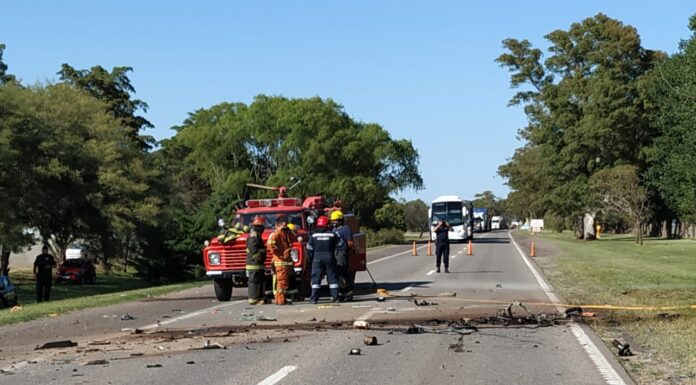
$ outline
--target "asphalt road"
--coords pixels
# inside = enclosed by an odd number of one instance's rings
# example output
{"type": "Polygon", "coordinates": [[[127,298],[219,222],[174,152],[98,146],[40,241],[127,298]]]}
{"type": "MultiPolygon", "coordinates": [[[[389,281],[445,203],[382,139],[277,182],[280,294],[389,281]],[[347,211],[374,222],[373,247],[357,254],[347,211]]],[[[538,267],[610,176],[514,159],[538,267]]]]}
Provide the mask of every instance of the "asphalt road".
{"type": "MultiPolygon", "coordinates": [[[[434,257],[427,256],[425,244],[418,247],[419,256],[411,256],[411,246],[392,246],[369,251],[368,267],[380,287],[389,293],[385,302],[377,302],[375,290],[367,273],[358,273],[358,295],[356,302],[331,306],[325,298],[318,306],[304,303],[281,307],[270,305],[250,307],[245,303],[245,289],[235,289],[233,300],[224,304],[215,301],[211,285],[149,300],[96,309],[0,328],[0,384],[194,384],[475,384],[629,384],[633,383],[601,342],[583,325],[565,321],[546,327],[535,324],[501,326],[481,323],[515,300],[523,303],[532,314],[547,314],[550,319],[562,309],[552,303],[558,299],[504,231],[477,234],[473,256],[466,255],[466,244],[452,244],[451,274],[434,273],[434,257]],[[457,321],[460,326],[471,318],[480,325],[477,331],[464,329],[466,336],[446,331],[446,321],[457,321]],[[78,343],[77,347],[33,351],[35,345],[66,338],[78,343]],[[406,330],[412,324],[425,325],[424,333],[406,334],[406,330]],[[363,320],[372,326],[366,330],[352,328],[355,320],[363,320]],[[364,346],[364,336],[377,336],[377,346],[364,346]],[[428,302],[429,306],[415,306],[413,299],[428,302]],[[135,320],[120,320],[123,314],[131,314],[135,320]],[[348,355],[353,348],[361,349],[360,355],[348,355]],[[225,349],[202,349],[206,346],[225,349]],[[136,334],[126,329],[143,331],[136,334]]],[[[513,317],[526,318],[531,314],[515,305],[513,317]]]]}

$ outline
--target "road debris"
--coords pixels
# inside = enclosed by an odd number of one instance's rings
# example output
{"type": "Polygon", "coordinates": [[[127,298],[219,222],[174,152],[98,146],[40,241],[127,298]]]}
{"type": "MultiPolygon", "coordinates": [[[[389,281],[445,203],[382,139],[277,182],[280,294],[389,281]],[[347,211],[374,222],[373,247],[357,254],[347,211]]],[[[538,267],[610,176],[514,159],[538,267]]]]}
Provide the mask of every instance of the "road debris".
{"type": "Polygon", "coordinates": [[[407,334],[419,334],[423,332],[423,329],[413,324],[404,332],[407,334]]]}
{"type": "Polygon", "coordinates": [[[386,310],[388,312],[396,312],[396,307],[387,307],[386,310]]]}
{"type": "Polygon", "coordinates": [[[378,344],[377,338],[374,336],[368,336],[364,337],[364,344],[369,346],[373,346],[378,344]]]}
{"type": "Polygon", "coordinates": [[[15,312],[20,311],[24,308],[21,307],[23,306],[17,305],[10,308],[10,312],[15,312]]]}
{"type": "Polygon", "coordinates": [[[377,297],[377,302],[385,302],[386,300],[386,298],[382,296],[378,296],[380,297],[377,297]]]}
{"type": "Polygon", "coordinates": [[[362,320],[357,320],[353,323],[353,327],[356,328],[362,329],[366,329],[370,328],[370,324],[366,321],[362,320]]]}
{"type": "Polygon", "coordinates": [[[123,315],[121,315],[120,320],[123,321],[128,321],[137,319],[133,316],[127,313],[123,315]]]}
{"type": "Polygon", "coordinates": [[[377,294],[381,297],[388,297],[392,295],[385,289],[381,288],[380,288],[378,289],[377,290],[377,294]]]}
{"type": "Polygon", "coordinates": [[[320,305],[316,308],[324,310],[327,309],[331,309],[337,306],[331,305],[320,305]]]}
{"type": "Polygon", "coordinates": [[[164,367],[160,364],[146,364],[146,368],[161,368],[164,367]]]}
{"type": "Polygon", "coordinates": [[[361,350],[357,348],[354,348],[349,351],[349,355],[361,355],[361,350]]]}
{"type": "Polygon", "coordinates": [[[108,365],[109,363],[109,361],[103,359],[99,359],[97,360],[93,360],[87,361],[81,364],[86,366],[89,365],[108,365]]]}
{"type": "Polygon", "coordinates": [[[225,349],[227,348],[223,345],[216,342],[211,342],[210,340],[206,340],[204,344],[203,345],[202,349],[225,349]]]}
{"type": "Polygon", "coordinates": [[[456,297],[457,293],[455,292],[444,292],[437,295],[440,297],[456,297]]]}
{"type": "Polygon", "coordinates": [[[430,327],[422,325],[413,325],[407,329],[406,333],[409,334],[427,333],[434,334],[450,334],[469,335],[474,333],[478,331],[478,328],[476,326],[466,325],[461,325],[453,323],[445,327],[430,327]],[[416,328],[413,331],[412,328],[416,328]]]}
{"type": "Polygon", "coordinates": [[[417,306],[434,306],[438,305],[437,303],[433,302],[429,302],[425,300],[419,301],[417,299],[413,299],[414,304],[417,306]]]}
{"type": "Polygon", "coordinates": [[[581,316],[583,311],[581,307],[571,307],[566,309],[564,315],[565,313],[566,318],[569,318],[575,316],[581,316]]]}
{"type": "Polygon", "coordinates": [[[268,321],[272,322],[277,320],[276,318],[270,317],[263,315],[255,316],[257,315],[247,313],[243,313],[240,319],[238,320],[243,321],[250,321],[254,322],[259,321],[268,321]]]}
{"type": "Polygon", "coordinates": [[[317,321],[317,318],[316,317],[312,317],[312,318],[308,320],[308,322],[312,322],[317,321]]]}
{"type": "Polygon", "coordinates": [[[75,347],[79,345],[77,343],[70,340],[61,340],[59,341],[54,341],[45,343],[41,346],[37,346],[34,350],[52,349],[56,348],[60,348],[75,347]]]}
{"type": "Polygon", "coordinates": [[[187,361],[186,363],[187,365],[191,365],[195,364],[195,361],[187,361]]]}
{"type": "Polygon", "coordinates": [[[109,345],[112,343],[109,341],[93,341],[89,343],[88,344],[88,345],[93,346],[98,346],[109,345]]]}
{"type": "Polygon", "coordinates": [[[498,283],[496,284],[496,288],[502,288],[502,284],[498,283]]]}
{"type": "Polygon", "coordinates": [[[459,353],[464,352],[463,345],[463,336],[460,336],[457,340],[457,342],[449,345],[449,350],[451,350],[457,353],[459,353]]]}
{"type": "Polygon", "coordinates": [[[614,339],[612,342],[613,346],[614,346],[619,350],[618,355],[622,357],[626,357],[634,355],[630,349],[630,345],[621,343],[618,339],[614,339]]]}

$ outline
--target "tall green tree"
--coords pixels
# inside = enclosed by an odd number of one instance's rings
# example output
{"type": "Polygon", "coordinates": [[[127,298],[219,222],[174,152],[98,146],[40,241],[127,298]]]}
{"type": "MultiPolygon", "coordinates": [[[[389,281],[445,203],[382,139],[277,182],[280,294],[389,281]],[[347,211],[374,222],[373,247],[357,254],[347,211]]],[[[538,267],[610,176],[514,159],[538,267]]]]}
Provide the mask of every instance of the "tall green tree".
{"type": "Polygon", "coordinates": [[[107,111],[123,125],[130,128],[129,136],[144,149],[150,149],[154,143],[154,138],[142,134],[141,130],[154,127],[144,116],[137,115],[139,111],[147,112],[149,106],[144,101],[131,97],[136,92],[127,74],[132,71],[132,67],[114,67],[110,72],[100,66],[94,66],[88,70],[78,70],[67,64],[63,64],[58,74],[62,81],[86,91],[105,104],[107,111]]]}
{"type": "MultiPolygon", "coordinates": [[[[500,174],[506,178],[510,186],[528,199],[529,210],[569,218],[590,214],[596,211],[588,189],[588,180],[596,171],[622,164],[636,165],[643,172],[647,166],[646,149],[657,134],[650,124],[650,110],[646,103],[645,84],[650,71],[663,54],[642,48],[639,35],[635,29],[601,13],[570,26],[569,30],[556,30],[544,37],[551,43],[548,56],[542,63],[543,53],[526,40],[508,39],[502,42],[507,52],[497,57],[497,62],[511,72],[511,87],[523,89],[510,100],[510,105],[523,105],[529,124],[519,131],[519,135],[526,143],[523,149],[517,151],[511,160],[500,168],[500,174]],[[536,165],[537,173],[533,174],[532,164],[536,165]]],[[[584,229],[586,237],[593,237],[592,214],[584,229]]]]}
{"type": "Polygon", "coordinates": [[[662,63],[654,73],[648,89],[657,110],[654,123],[662,135],[656,140],[651,152],[652,166],[649,173],[650,182],[669,206],[683,221],[696,222],[696,150],[696,112],[694,108],[696,101],[696,14],[689,19],[689,27],[692,32],[692,36],[680,44],[680,50],[662,63]]]}
{"type": "Polygon", "coordinates": [[[429,231],[428,207],[426,203],[419,199],[415,200],[409,201],[404,204],[404,217],[406,230],[419,233],[419,239],[423,233],[429,231]]]}

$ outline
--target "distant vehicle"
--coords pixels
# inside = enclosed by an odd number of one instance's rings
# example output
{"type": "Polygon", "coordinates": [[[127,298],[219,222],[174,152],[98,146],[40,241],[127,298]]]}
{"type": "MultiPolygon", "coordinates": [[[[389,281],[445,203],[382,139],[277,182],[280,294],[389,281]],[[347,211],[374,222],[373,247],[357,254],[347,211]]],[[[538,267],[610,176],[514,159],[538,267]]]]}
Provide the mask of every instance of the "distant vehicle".
{"type": "Polygon", "coordinates": [[[92,284],[96,283],[96,269],[92,260],[88,258],[87,247],[80,244],[73,244],[66,251],[66,259],[59,267],[55,275],[55,281],[57,284],[64,281],[68,281],[80,284],[87,283],[92,284]]]}
{"type": "Polygon", "coordinates": [[[435,235],[434,230],[439,220],[446,220],[453,229],[448,234],[450,241],[466,241],[473,240],[473,206],[471,202],[454,195],[447,195],[438,197],[432,201],[431,206],[428,211],[430,226],[430,232],[431,240],[435,240],[435,235]]]}
{"type": "Polygon", "coordinates": [[[517,229],[520,225],[519,221],[515,220],[514,220],[510,222],[510,229],[517,229]]]}
{"type": "Polygon", "coordinates": [[[502,216],[493,216],[491,219],[491,229],[494,230],[507,229],[507,223],[506,219],[502,216]]]}
{"type": "Polygon", "coordinates": [[[480,232],[486,232],[491,230],[491,219],[489,215],[489,208],[475,208],[473,211],[474,215],[475,225],[475,231],[480,232]],[[480,219],[477,222],[476,219],[480,219]]]}
{"type": "Polygon", "coordinates": [[[0,307],[13,307],[17,305],[17,296],[15,288],[11,283],[8,277],[4,275],[0,275],[0,307]]]}

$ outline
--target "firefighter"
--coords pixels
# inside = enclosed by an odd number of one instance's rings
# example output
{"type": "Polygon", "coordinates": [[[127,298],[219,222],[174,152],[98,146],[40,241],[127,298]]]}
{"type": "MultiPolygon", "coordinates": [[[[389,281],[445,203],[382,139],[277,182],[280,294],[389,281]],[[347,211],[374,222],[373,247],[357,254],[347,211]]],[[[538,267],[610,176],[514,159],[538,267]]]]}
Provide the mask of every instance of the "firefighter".
{"type": "Polygon", "coordinates": [[[247,239],[246,250],[247,254],[246,261],[246,271],[248,279],[248,304],[263,304],[265,300],[263,287],[265,279],[265,271],[266,249],[263,240],[262,235],[265,228],[265,219],[261,216],[257,216],[253,219],[251,230],[247,239]]]}
{"type": "Polygon", "coordinates": [[[330,218],[336,234],[341,238],[342,242],[336,249],[336,254],[337,274],[339,282],[339,299],[348,302],[353,300],[353,284],[349,269],[350,253],[353,246],[353,237],[352,232],[349,226],[345,225],[343,212],[338,209],[330,213],[330,218]]]}
{"type": "Polygon", "coordinates": [[[219,242],[225,244],[234,240],[238,238],[242,235],[250,231],[249,226],[243,225],[239,222],[228,228],[223,230],[221,234],[217,237],[219,242]]]}
{"type": "Polygon", "coordinates": [[[335,257],[336,249],[343,243],[339,235],[328,228],[329,220],[326,216],[320,216],[316,222],[315,230],[308,240],[307,249],[309,258],[311,262],[311,284],[312,288],[311,293],[310,302],[314,304],[318,302],[320,288],[323,275],[326,274],[332,298],[332,302],[338,302],[338,294],[339,286],[336,274],[336,262],[335,257]]]}
{"type": "Polygon", "coordinates": [[[291,287],[291,282],[295,280],[294,273],[294,263],[290,254],[292,245],[295,241],[295,237],[287,227],[288,220],[286,215],[280,213],[276,219],[276,229],[269,237],[267,245],[273,257],[272,264],[274,270],[273,281],[273,290],[275,297],[276,305],[284,305],[287,303],[292,303],[292,295],[298,291],[293,284],[291,287]]]}

